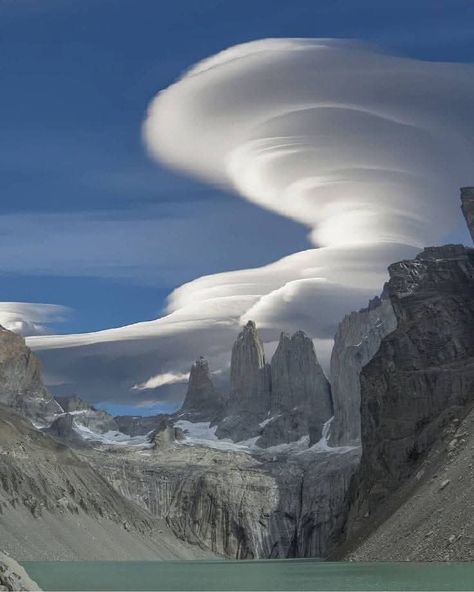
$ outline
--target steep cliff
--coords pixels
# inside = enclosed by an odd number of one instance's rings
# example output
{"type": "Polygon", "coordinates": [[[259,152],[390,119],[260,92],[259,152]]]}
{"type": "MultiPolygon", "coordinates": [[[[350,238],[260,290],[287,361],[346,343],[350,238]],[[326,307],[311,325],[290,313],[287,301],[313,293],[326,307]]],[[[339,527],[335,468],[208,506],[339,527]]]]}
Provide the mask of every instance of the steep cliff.
{"type": "Polygon", "coordinates": [[[397,319],[397,328],[382,340],[379,350],[361,372],[361,394],[362,458],[357,480],[352,493],[352,505],[347,526],[347,533],[350,538],[371,528],[386,516],[386,502],[397,489],[414,475],[423,459],[453,418],[465,417],[474,402],[474,250],[458,245],[427,248],[413,260],[400,262],[389,266],[390,280],[386,288],[397,319]]]}
{"type": "Polygon", "coordinates": [[[312,340],[300,330],[291,336],[282,333],[276,350],[271,361],[271,396],[269,416],[263,423],[262,434],[256,443],[260,446],[269,446],[292,441],[311,434],[311,444],[317,442],[321,438],[323,426],[332,416],[332,404],[330,386],[317,359],[312,340]]]}
{"type": "Polygon", "coordinates": [[[212,381],[207,360],[201,357],[191,366],[187,392],[178,417],[191,421],[211,421],[221,412],[224,402],[222,395],[216,390],[212,381]]]}
{"type": "Polygon", "coordinates": [[[309,450],[299,454],[287,454],[276,447],[260,454],[218,450],[207,447],[178,444],[171,450],[155,450],[145,458],[132,452],[110,455],[85,452],[86,456],[122,495],[138,504],[154,515],[165,520],[176,536],[209,551],[232,558],[251,558],[322,557],[326,555],[341,527],[344,516],[346,491],[359,460],[359,450],[355,449],[336,454],[327,451],[309,450]]]}
{"type": "Polygon", "coordinates": [[[370,302],[368,307],[357,312],[353,312],[346,316],[339,325],[335,337],[330,366],[332,395],[334,406],[334,420],[331,425],[330,442],[332,446],[355,445],[360,443],[361,430],[360,409],[360,374],[362,369],[372,358],[377,351],[383,338],[396,328],[397,323],[390,299],[384,295],[382,299],[376,297],[370,302]]]}

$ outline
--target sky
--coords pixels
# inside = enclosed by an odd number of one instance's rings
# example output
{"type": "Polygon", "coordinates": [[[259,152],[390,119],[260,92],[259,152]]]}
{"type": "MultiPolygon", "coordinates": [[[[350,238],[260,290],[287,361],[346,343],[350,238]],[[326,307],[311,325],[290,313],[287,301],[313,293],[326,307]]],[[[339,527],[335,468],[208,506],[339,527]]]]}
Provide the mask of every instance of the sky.
{"type": "MultiPolygon", "coordinates": [[[[0,0],[0,69],[2,85],[0,96],[0,177],[3,183],[0,204],[0,267],[2,275],[2,302],[57,305],[48,309],[26,305],[3,305],[3,323],[28,335],[86,333],[158,318],[169,304],[168,297],[178,286],[206,275],[265,266],[284,257],[315,247],[307,228],[312,222],[267,204],[247,190],[191,165],[178,151],[192,145],[199,151],[207,150],[187,135],[176,148],[176,127],[169,126],[170,142],[152,155],[154,140],[143,143],[142,128],[150,101],[196,63],[233,45],[266,38],[321,38],[358,39],[378,46],[387,52],[420,60],[466,63],[474,62],[474,3],[465,1],[418,1],[412,2],[285,0],[223,1],[69,0],[0,0]]],[[[143,413],[172,408],[183,392],[182,382],[147,393],[147,398],[132,399],[150,376],[172,372],[181,376],[193,357],[205,352],[185,351],[180,343],[166,344],[166,351],[182,351],[181,359],[160,355],[160,345],[135,348],[133,370],[124,373],[125,393],[112,395],[121,378],[116,365],[109,365],[115,382],[105,385],[107,375],[101,375],[96,384],[81,384],[76,377],[111,359],[120,360],[129,353],[129,340],[97,355],[97,344],[44,345],[39,336],[36,345],[52,390],[79,390],[81,395],[120,413],[131,409],[143,413]],[[65,381],[62,371],[75,365],[74,377],[65,381]]],[[[232,341],[211,331],[204,343],[218,361],[232,341]]],[[[464,227],[456,224],[446,229],[445,240],[467,241],[464,227]]],[[[264,324],[269,312],[260,313],[264,324]]]]}

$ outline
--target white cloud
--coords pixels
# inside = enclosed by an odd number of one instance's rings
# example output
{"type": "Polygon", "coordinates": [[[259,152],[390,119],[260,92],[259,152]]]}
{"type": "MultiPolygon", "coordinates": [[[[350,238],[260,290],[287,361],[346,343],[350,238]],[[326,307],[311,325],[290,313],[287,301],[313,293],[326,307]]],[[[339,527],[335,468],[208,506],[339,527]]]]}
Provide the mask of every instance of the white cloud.
{"type": "Polygon", "coordinates": [[[155,389],[165,385],[180,383],[186,383],[189,377],[189,373],[178,373],[166,372],[168,373],[159,374],[152,376],[144,382],[133,386],[131,390],[144,390],[155,389]]]}
{"type": "MultiPolygon", "coordinates": [[[[226,367],[232,343],[241,322],[253,317],[260,324],[265,341],[274,342],[280,330],[305,329],[325,351],[322,357],[327,365],[331,337],[342,314],[359,307],[382,289],[388,263],[414,255],[422,246],[439,242],[461,219],[457,188],[472,183],[474,72],[473,66],[419,61],[391,56],[353,43],[332,40],[270,39],[234,47],[201,62],[153,100],[143,129],[150,154],[171,167],[227,188],[256,205],[305,225],[315,247],[261,267],[203,276],[180,287],[169,296],[167,315],[157,320],[84,335],[32,337],[27,342],[40,353],[48,370],[77,386],[95,400],[127,398],[133,385],[144,383],[160,369],[162,374],[182,372],[200,353],[209,356],[213,371],[226,367]]],[[[160,388],[163,397],[180,399],[177,385],[167,384],[160,388]]],[[[231,223],[224,229],[227,234],[239,236],[239,226],[231,223]]],[[[277,244],[283,237],[277,235],[270,237],[277,244]]]]}
{"type": "Polygon", "coordinates": [[[35,303],[5,302],[0,302],[0,325],[9,330],[24,336],[48,334],[50,331],[48,324],[64,322],[71,315],[71,309],[58,305],[35,303]]]}

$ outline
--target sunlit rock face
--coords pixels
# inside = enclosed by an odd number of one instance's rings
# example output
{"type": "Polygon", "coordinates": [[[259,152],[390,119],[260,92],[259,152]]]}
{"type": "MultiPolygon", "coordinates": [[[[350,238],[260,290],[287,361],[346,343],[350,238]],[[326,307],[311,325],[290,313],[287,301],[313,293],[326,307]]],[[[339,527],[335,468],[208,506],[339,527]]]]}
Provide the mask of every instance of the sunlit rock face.
{"type": "Polygon", "coordinates": [[[0,402],[15,409],[25,416],[40,424],[47,424],[54,415],[62,411],[58,404],[49,393],[42,383],[40,363],[25,344],[24,338],[0,326],[0,402]]]}
{"type": "Polygon", "coordinates": [[[191,367],[187,392],[179,415],[180,418],[184,418],[190,421],[212,421],[221,410],[223,405],[223,398],[216,389],[212,381],[207,360],[201,356],[191,367]]]}
{"type": "Polygon", "coordinates": [[[330,442],[332,446],[353,445],[359,445],[361,429],[360,412],[360,373],[362,369],[371,359],[379,348],[382,338],[396,328],[396,318],[390,300],[386,297],[373,299],[367,308],[346,315],[340,324],[337,331],[331,357],[331,384],[334,407],[334,420],[331,425],[330,442]]]}

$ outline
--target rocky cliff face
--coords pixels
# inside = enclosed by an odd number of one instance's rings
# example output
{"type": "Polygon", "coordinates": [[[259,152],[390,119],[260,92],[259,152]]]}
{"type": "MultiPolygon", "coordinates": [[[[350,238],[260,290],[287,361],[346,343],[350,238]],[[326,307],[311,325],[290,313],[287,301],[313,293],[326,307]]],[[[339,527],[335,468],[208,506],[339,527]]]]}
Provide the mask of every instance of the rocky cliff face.
{"type": "Polygon", "coordinates": [[[264,419],[270,410],[270,369],[265,360],[263,345],[254,323],[250,320],[242,330],[232,348],[231,361],[231,373],[230,377],[231,385],[230,394],[216,432],[219,437],[230,437],[235,441],[242,440],[255,436],[258,423],[264,419]]]}
{"type": "Polygon", "coordinates": [[[231,363],[231,390],[228,410],[247,413],[263,414],[267,412],[270,407],[270,372],[265,360],[263,345],[254,323],[250,320],[242,330],[232,348],[231,363]]]}
{"type": "Polygon", "coordinates": [[[258,455],[182,445],[178,445],[172,450],[156,450],[146,459],[130,453],[125,457],[118,454],[100,458],[89,452],[85,453],[93,463],[98,462],[101,472],[120,493],[156,516],[165,519],[168,525],[179,538],[226,557],[245,559],[257,558],[322,557],[326,555],[344,518],[345,493],[359,460],[358,448],[342,454],[310,451],[304,454],[290,456],[275,452],[258,455]]]}
{"type": "Polygon", "coordinates": [[[48,392],[41,380],[40,363],[27,347],[22,337],[0,327],[0,403],[15,409],[25,416],[39,424],[44,425],[50,421],[54,415],[62,411],[60,407],[48,392]]]}
{"type": "Polygon", "coordinates": [[[187,392],[179,416],[179,418],[197,422],[206,421],[211,421],[221,412],[224,402],[223,398],[215,388],[211,379],[208,362],[202,356],[191,367],[187,392]]]}
{"type": "Polygon", "coordinates": [[[362,369],[372,358],[377,351],[383,338],[396,328],[397,323],[390,299],[384,295],[384,299],[374,298],[366,309],[351,313],[344,318],[337,329],[330,363],[332,395],[334,404],[334,420],[331,426],[330,442],[332,446],[355,445],[360,443],[361,432],[360,405],[360,374],[362,369]]]}
{"type": "Polygon", "coordinates": [[[387,288],[397,321],[397,328],[382,340],[379,350],[361,372],[361,413],[363,453],[348,524],[349,536],[364,528],[367,522],[364,518],[376,512],[397,488],[413,475],[419,464],[450,420],[456,417],[464,417],[474,402],[474,250],[458,245],[427,248],[413,260],[396,263],[389,267],[390,279],[387,288]]]}
{"type": "Polygon", "coordinates": [[[264,422],[262,434],[257,443],[261,446],[269,446],[281,443],[291,442],[311,433],[311,444],[316,442],[321,438],[323,425],[332,417],[332,404],[330,386],[317,359],[312,340],[300,330],[291,336],[282,333],[276,350],[271,361],[271,396],[269,416],[264,422]]]}
{"type": "Polygon", "coordinates": [[[466,187],[461,189],[461,196],[462,208],[471,236],[474,241],[474,187],[466,187]]]}

